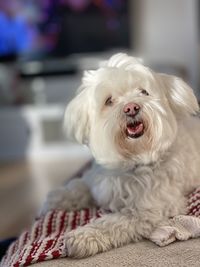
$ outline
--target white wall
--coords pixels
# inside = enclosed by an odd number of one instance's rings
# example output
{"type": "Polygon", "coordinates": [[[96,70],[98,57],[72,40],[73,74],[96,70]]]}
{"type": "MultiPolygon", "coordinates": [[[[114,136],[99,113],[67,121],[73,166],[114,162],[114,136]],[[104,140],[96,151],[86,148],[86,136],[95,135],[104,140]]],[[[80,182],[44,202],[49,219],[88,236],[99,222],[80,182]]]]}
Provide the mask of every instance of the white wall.
{"type": "Polygon", "coordinates": [[[153,61],[162,62],[167,62],[172,64],[181,65],[187,69],[189,76],[189,81],[199,96],[200,94],[197,89],[199,77],[198,33],[198,0],[137,0],[137,16],[135,22],[137,30],[136,43],[136,51],[143,56],[143,57],[153,61]]]}

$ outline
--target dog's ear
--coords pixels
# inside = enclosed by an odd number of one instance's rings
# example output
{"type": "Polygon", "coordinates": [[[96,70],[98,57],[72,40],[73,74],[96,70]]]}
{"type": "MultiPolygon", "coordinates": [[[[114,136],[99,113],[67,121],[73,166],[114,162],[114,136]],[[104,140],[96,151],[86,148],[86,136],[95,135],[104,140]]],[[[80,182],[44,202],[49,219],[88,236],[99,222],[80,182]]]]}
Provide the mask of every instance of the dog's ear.
{"type": "Polygon", "coordinates": [[[86,89],[80,89],[78,93],[75,98],[71,100],[71,101],[66,108],[64,118],[64,130],[69,138],[78,142],[82,144],[87,144],[88,140],[90,124],[89,121],[88,93],[86,89]]]}
{"type": "Polygon", "coordinates": [[[191,87],[182,80],[182,79],[175,76],[168,75],[164,74],[160,74],[164,83],[165,91],[167,98],[172,109],[176,114],[181,116],[184,115],[195,114],[199,111],[199,107],[198,102],[195,96],[191,87]]]}

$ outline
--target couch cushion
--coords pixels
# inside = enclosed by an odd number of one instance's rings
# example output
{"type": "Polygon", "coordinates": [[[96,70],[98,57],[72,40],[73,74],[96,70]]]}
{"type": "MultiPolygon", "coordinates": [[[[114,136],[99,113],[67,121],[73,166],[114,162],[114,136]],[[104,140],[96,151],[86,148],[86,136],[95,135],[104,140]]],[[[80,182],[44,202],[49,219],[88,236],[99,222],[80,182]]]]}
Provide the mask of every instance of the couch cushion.
{"type": "Polygon", "coordinates": [[[110,266],[115,267],[125,267],[129,266],[134,267],[164,267],[168,266],[173,267],[200,267],[200,239],[193,239],[183,242],[177,242],[170,245],[162,248],[157,246],[151,242],[147,241],[143,241],[138,243],[128,245],[124,247],[113,250],[108,252],[84,259],[78,260],[67,258],[39,263],[32,265],[35,267],[84,267],[106,267],[110,266]]]}

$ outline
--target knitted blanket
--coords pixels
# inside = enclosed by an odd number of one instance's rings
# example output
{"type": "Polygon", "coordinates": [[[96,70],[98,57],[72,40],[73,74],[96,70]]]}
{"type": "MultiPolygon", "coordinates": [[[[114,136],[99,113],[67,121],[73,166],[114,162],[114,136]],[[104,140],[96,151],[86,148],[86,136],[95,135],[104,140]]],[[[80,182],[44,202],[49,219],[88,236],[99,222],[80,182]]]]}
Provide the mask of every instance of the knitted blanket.
{"type": "MultiPolygon", "coordinates": [[[[67,250],[65,246],[65,233],[79,226],[82,226],[90,222],[90,220],[100,217],[102,213],[100,209],[94,208],[86,209],[79,211],[68,212],[60,210],[52,210],[35,221],[33,225],[29,230],[22,233],[18,239],[18,240],[12,243],[2,261],[0,267],[12,267],[27,266],[37,262],[63,257],[67,257],[67,250]]],[[[188,196],[188,215],[182,215],[176,216],[167,222],[166,224],[159,227],[153,232],[149,239],[160,246],[165,246],[177,240],[186,240],[190,238],[200,237],[200,187],[188,196]]]]}

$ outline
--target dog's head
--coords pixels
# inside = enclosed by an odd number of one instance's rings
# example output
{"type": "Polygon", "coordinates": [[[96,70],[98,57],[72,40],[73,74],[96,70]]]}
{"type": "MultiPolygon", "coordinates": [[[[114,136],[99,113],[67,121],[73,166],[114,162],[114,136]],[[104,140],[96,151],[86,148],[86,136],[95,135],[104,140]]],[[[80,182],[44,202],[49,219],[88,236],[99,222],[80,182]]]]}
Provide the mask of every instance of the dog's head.
{"type": "Polygon", "coordinates": [[[101,67],[98,70],[85,72],[82,83],[75,98],[71,101],[67,107],[65,115],[65,127],[69,136],[77,140],[78,142],[87,144],[90,148],[97,162],[112,167],[127,166],[140,163],[147,164],[156,161],[173,143],[177,135],[177,129],[179,121],[192,114],[196,113],[199,109],[197,101],[190,87],[182,80],[176,77],[163,74],[156,73],[144,66],[136,59],[125,54],[117,54],[112,57],[101,67]]]}

